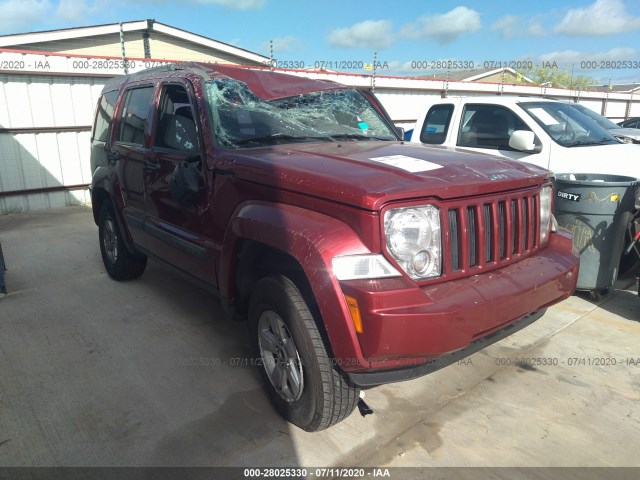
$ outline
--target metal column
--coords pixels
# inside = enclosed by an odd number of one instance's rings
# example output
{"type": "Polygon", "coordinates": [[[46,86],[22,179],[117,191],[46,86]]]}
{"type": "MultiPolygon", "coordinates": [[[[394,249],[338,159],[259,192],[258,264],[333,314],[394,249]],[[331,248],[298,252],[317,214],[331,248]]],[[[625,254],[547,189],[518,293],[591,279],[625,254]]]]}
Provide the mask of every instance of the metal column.
{"type": "Polygon", "coordinates": [[[4,271],[6,271],[6,268],[3,255],[1,243],[0,244],[0,295],[6,294],[7,293],[6,288],[6,286],[4,282],[4,271]]]}

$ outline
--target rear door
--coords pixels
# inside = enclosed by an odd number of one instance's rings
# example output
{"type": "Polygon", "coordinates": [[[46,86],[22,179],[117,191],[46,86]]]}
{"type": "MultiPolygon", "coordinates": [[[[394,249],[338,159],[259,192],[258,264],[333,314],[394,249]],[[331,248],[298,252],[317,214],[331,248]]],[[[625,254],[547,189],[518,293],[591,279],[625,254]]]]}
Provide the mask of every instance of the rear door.
{"type": "Polygon", "coordinates": [[[195,106],[193,90],[189,82],[172,80],[160,85],[158,107],[154,121],[154,132],[150,152],[144,170],[146,197],[145,208],[146,212],[145,231],[149,236],[149,250],[179,268],[212,285],[217,285],[213,257],[213,244],[211,240],[211,232],[210,211],[207,192],[206,171],[202,166],[205,156],[202,148],[201,127],[195,106]],[[194,206],[181,206],[172,195],[169,188],[169,181],[179,162],[189,162],[199,171],[202,188],[194,206]]]}
{"type": "Polygon", "coordinates": [[[134,242],[145,247],[143,225],[145,213],[145,188],[144,169],[149,147],[152,107],[154,95],[154,85],[142,85],[129,88],[124,93],[122,104],[115,134],[115,139],[108,156],[109,161],[117,171],[123,198],[123,213],[134,242]]]}

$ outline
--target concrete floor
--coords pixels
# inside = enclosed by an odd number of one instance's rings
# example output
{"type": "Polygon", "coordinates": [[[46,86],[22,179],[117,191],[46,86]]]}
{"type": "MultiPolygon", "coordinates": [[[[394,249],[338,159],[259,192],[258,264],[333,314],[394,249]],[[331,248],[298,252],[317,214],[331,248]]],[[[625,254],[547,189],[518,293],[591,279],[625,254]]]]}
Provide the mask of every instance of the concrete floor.
{"type": "Polygon", "coordinates": [[[99,254],[96,227],[87,208],[67,209],[0,217],[0,236],[7,266],[6,280],[9,294],[0,300],[0,466],[470,466],[483,467],[506,466],[640,466],[640,300],[631,281],[619,282],[613,292],[598,304],[578,295],[555,307],[534,325],[476,354],[466,362],[413,381],[367,390],[365,398],[376,414],[362,418],[357,411],[344,422],[324,432],[309,434],[289,425],[274,413],[263,391],[260,378],[252,367],[232,366],[234,359],[248,356],[246,325],[228,320],[216,299],[171,270],[152,261],[142,279],[126,283],[113,282],[105,273],[99,254]]]}

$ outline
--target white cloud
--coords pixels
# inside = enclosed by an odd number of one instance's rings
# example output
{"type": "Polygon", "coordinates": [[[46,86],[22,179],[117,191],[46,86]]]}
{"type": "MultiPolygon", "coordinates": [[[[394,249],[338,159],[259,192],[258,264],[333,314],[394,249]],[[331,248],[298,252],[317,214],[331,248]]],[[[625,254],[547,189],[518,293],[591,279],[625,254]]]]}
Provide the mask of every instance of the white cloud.
{"type": "MultiPolygon", "coordinates": [[[[95,23],[94,19],[115,3],[118,7],[124,5],[124,0],[116,0],[110,4],[109,0],[0,0],[0,34],[39,30],[48,25],[61,29],[61,24],[68,26],[69,22],[87,25],[95,23]]],[[[186,0],[187,4],[218,5],[223,7],[244,10],[263,8],[267,4],[267,0],[186,0]]],[[[150,5],[159,4],[164,4],[167,0],[144,0],[142,2],[150,5]]]]}
{"type": "Polygon", "coordinates": [[[414,62],[408,61],[404,61],[392,60],[387,62],[387,67],[389,68],[384,69],[381,73],[389,75],[416,75],[417,73],[414,62]]]}
{"type": "Polygon", "coordinates": [[[198,2],[204,4],[213,4],[218,5],[229,8],[243,10],[259,9],[265,6],[268,0],[197,0],[198,2]]]}
{"type": "Polygon", "coordinates": [[[481,26],[480,16],[478,12],[463,6],[459,6],[446,13],[422,16],[412,23],[405,25],[400,32],[402,36],[413,39],[428,39],[440,44],[445,44],[450,43],[464,34],[479,30],[481,26]]]}
{"type": "Polygon", "coordinates": [[[568,35],[577,36],[596,36],[611,35],[634,30],[640,29],[640,17],[629,14],[622,0],[596,0],[593,4],[585,8],[580,8],[570,9],[561,21],[555,28],[555,32],[568,35]]]}
{"type": "Polygon", "coordinates": [[[640,51],[630,48],[614,48],[604,52],[582,52],[574,50],[553,51],[538,56],[539,60],[543,62],[557,63],[560,68],[575,68],[584,71],[584,67],[593,67],[585,69],[592,71],[595,75],[600,68],[599,62],[615,61],[634,60],[640,55],[640,51]]]}
{"type": "Polygon", "coordinates": [[[394,39],[391,32],[392,28],[392,22],[388,20],[368,20],[355,24],[350,27],[337,29],[331,32],[327,37],[327,41],[330,45],[344,47],[385,48],[392,44],[394,39]]]}
{"type": "MultiPolygon", "coordinates": [[[[287,36],[285,37],[272,39],[274,53],[279,53],[289,51],[294,47],[297,42],[293,36],[287,36]]],[[[267,41],[262,43],[260,47],[260,51],[268,52],[271,47],[271,41],[267,41]]]]}
{"type": "Polygon", "coordinates": [[[30,29],[33,24],[48,20],[50,13],[51,15],[52,6],[49,0],[5,0],[0,2],[0,12],[3,12],[0,16],[0,31],[16,31],[23,28],[30,29]]]}
{"type": "Polygon", "coordinates": [[[508,38],[525,35],[532,36],[542,36],[548,34],[543,27],[539,15],[527,21],[516,15],[507,15],[500,18],[493,23],[491,27],[491,31],[497,31],[502,38],[508,38]]]}
{"type": "Polygon", "coordinates": [[[97,0],[90,4],[83,0],[60,0],[55,12],[54,17],[58,20],[62,20],[78,22],[86,21],[86,18],[95,15],[103,10],[106,5],[106,1],[97,0]]]}
{"type": "Polygon", "coordinates": [[[498,19],[497,21],[492,24],[491,29],[493,31],[498,31],[502,37],[510,37],[514,36],[519,33],[519,31],[521,24],[521,20],[518,16],[512,15],[508,15],[498,19]]]}
{"type": "Polygon", "coordinates": [[[526,30],[529,35],[534,36],[544,36],[549,34],[542,25],[542,22],[538,19],[541,17],[534,17],[529,23],[526,30]]]}

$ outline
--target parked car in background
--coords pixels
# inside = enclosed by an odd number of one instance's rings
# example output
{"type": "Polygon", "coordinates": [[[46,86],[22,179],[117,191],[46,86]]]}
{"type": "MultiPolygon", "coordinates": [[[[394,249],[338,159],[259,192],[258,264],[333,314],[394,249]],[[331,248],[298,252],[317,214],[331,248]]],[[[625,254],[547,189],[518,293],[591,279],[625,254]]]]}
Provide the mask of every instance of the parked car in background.
{"type": "Polygon", "coordinates": [[[547,307],[568,297],[575,289],[579,262],[567,230],[558,229],[551,212],[553,194],[551,171],[485,155],[471,155],[404,143],[374,94],[334,83],[273,72],[207,64],[161,67],[112,80],[103,88],[92,133],[92,203],[105,270],[116,280],[134,279],[144,272],[148,255],[163,260],[217,291],[225,308],[238,317],[248,318],[255,355],[244,364],[258,367],[275,408],[289,421],[308,431],[322,430],[346,418],[359,402],[359,389],[419,377],[450,364],[537,320],[547,307]]]}
{"type": "Polygon", "coordinates": [[[640,129],[640,118],[632,118],[628,119],[618,123],[617,125],[624,128],[629,128],[640,129]]]}
{"type": "MultiPolygon", "coordinates": [[[[438,98],[428,101],[414,128],[410,142],[425,145],[440,145],[469,151],[487,153],[534,164],[551,170],[556,173],[601,173],[640,178],[640,149],[637,145],[622,143],[588,116],[583,114],[571,104],[542,98],[506,96],[479,96],[438,98]]],[[[636,242],[633,248],[621,257],[620,272],[640,269],[640,246],[636,242]]],[[[629,245],[640,229],[640,211],[628,212],[623,243],[629,245]]]]}
{"type": "Polygon", "coordinates": [[[609,131],[612,135],[620,140],[624,143],[631,143],[640,144],[640,128],[622,127],[614,122],[583,105],[578,103],[569,103],[571,106],[590,118],[601,127],[609,131]]]}

